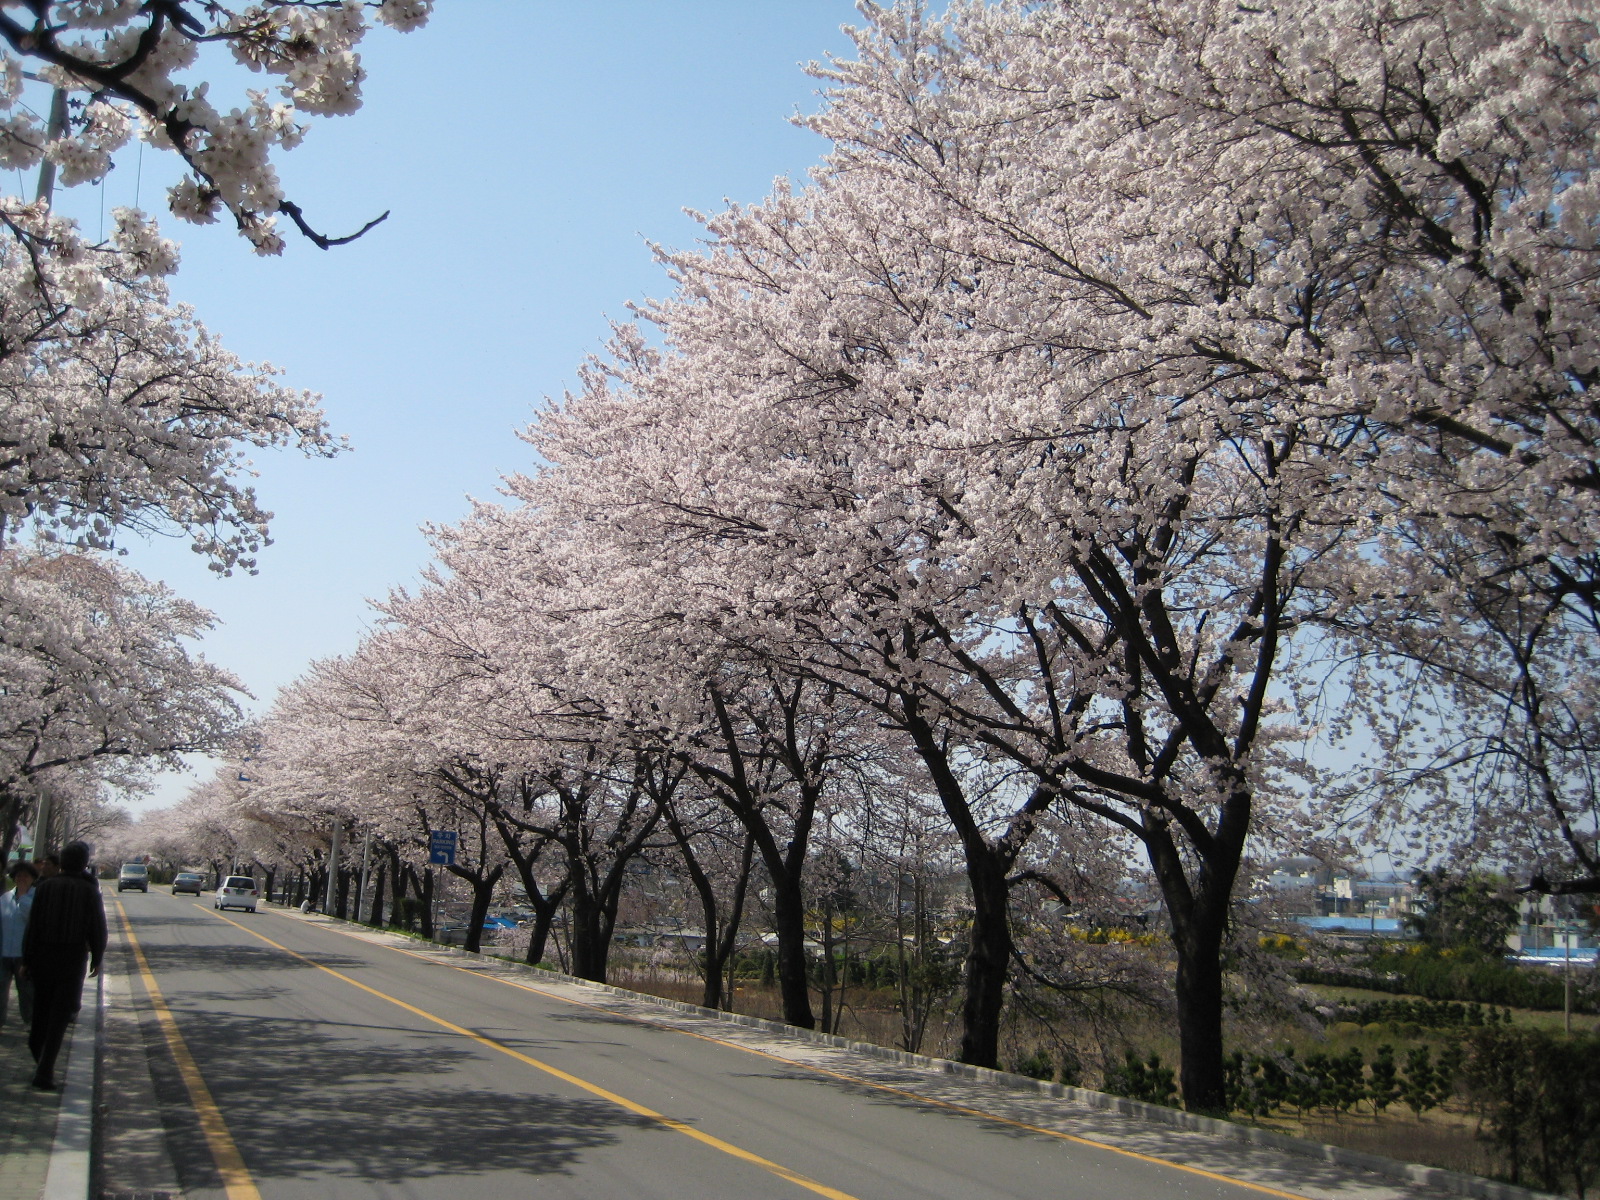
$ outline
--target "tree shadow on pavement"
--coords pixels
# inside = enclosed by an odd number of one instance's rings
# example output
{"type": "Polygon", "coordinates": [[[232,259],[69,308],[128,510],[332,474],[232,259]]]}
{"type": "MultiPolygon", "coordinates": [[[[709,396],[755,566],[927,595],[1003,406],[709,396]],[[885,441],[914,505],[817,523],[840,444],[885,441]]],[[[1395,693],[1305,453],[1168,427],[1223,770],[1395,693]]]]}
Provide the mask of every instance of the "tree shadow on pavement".
{"type": "MultiPolygon", "coordinates": [[[[158,974],[175,971],[227,972],[259,970],[275,972],[312,969],[312,964],[269,947],[243,944],[195,945],[169,945],[144,946],[145,957],[158,974]]],[[[342,970],[371,966],[366,960],[338,954],[317,954],[316,965],[342,970]]]]}
{"type": "MultiPolygon", "coordinates": [[[[454,1070],[481,1056],[453,1035],[405,1029],[345,1026],[364,1035],[360,1039],[329,1034],[327,1026],[212,1012],[198,1027],[185,1020],[184,1035],[250,1168],[258,1178],[357,1179],[384,1184],[451,1175],[471,1176],[503,1171],[537,1175],[568,1171],[588,1150],[614,1144],[627,1129],[658,1127],[603,1101],[482,1087],[482,1074],[455,1081],[454,1070]],[[372,1040],[398,1034],[403,1042],[372,1040]]],[[[164,1056],[155,1073],[168,1111],[183,1114],[170,1130],[185,1189],[216,1187],[219,1181],[174,1069],[164,1056]]]]}

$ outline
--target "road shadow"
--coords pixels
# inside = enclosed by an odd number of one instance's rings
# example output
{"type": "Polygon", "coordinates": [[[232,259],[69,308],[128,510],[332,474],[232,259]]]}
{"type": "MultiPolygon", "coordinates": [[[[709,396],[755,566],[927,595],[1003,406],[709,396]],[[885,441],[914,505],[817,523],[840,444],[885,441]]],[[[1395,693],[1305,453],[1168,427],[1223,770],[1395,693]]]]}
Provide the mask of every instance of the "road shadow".
{"type": "MultiPolygon", "coordinates": [[[[167,945],[143,945],[146,960],[157,972],[180,971],[196,971],[211,972],[311,970],[314,964],[270,947],[244,944],[192,945],[167,945]]],[[[366,960],[344,955],[320,953],[316,956],[315,965],[344,970],[349,970],[370,966],[366,960]]]]}
{"type": "MultiPolygon", "coordinates": [[[[601,1100],[565,1098],[533,1092],[505,1092],[454,1082],[454,1069],[479,1056],[455,1035],[420,1033],[414,1029],[289,1023],[280,1019],[213,1013],[200,1022],[184,1020],[184,1036],[252,1172],[259,1178],[345,1179],[394,1184],[422,1178],[483,1175],[502,1171],[536,1175],[568,1172],[585,1152],[615,1143],[626,1129],[659,1127],[601,1100]],[[397,1034],[401,1042],[372,1041],[397,1034]]],[[[154,1073],[171,1120],[169,1130],[186,1191],[220,1183],[175,1070],[164,1054],[154,1073]]]]}
{"type": "MultiPolygon", "coordinates": [[[[151,914],[129,907],[125,904],[124,909],[137,935],[153,927],[187,926],[194,927],[210,920],[203,913],[192,911],[174,913],[164,910],[158,913],[151,914]]],[[[114,910],[108,905],[107,917],[114,922],[115,918],[114,910]]]]}

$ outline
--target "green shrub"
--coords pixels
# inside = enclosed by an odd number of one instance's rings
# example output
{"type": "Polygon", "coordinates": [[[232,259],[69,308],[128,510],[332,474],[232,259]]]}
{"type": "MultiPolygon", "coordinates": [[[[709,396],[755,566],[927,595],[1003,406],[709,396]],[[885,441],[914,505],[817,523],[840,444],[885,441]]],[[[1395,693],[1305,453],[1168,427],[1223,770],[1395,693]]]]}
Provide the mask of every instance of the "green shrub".
{"type": "Polygon", "coordinates": [[[1440,1081],[1431,1060],[1431,1052],[1427,1044],[1411,1048],[1407,1053],[1405,1080],[1400,1097],[1417,1116],[1437,1105],[1439,1099],[1440,1081]]]}
{"type": "Polygon", "coordinates": [[[1130,1048],[1125,1053],[1125,1063],[1120,1067],[1113,1067],[1107,1070],[1103,1086],[1106,1092],[1151,1104],[1171,1106],[1177,1098],[1174,1070],[1162,1065],[1159,1055],[1151,1054],[1147,1060],[1143,1060],[1130,1048]]]}
{"type": "Polygon", "coordinates": [[[1392,1046],[1386,1043],[1378,1045],[1370,1070],[1370,1077],[1367,1084],[1367,1097],[1376,1113],[1383,1113],[1388,1106],[1400,1098],[1401,1090],[1398,1071],[1392,1046]]]}
{"type": "Polygon", "coordinates": [[[1055,1066],[1048,1052],[1040,1048],[1035,1048],[1029,1055],[1014,1062],[1011,1068],[1013,1073],[1040,1080],[1053,1080],[1055,1073],[1055,1066]]]}
{"type": "Polygon", "coordinates": [[[1402,1074],[1392,1044],[1380,1044],[1369,1064],[1360,1047],[1353,1046],[1336,1055],[1316,1050],[1299,1059],[1291,1046],[1273,1055],[1247,1055],[1236,1050],[1225,1059],[1225,1086],[1229,1110],[1253,1116],[1269,1116],[1281,1108],[1292,1108],[1302,1117],[1318,1109],[1347,1114],[1366,1101],[1377,1114],[1401,1099],[1418,1115],[1443,1103],[1455,1091],[1457,1079],[1463,1069],[1464,1053],[1460,1044],[1446,1044],[1436,1061],[1428,1044],[1410,1048],[1402,1074]]]}
{"type": "MultiPolygon", "coordinates": [[[[1479,1005],[1479,1019],[1487,1025],[1492,1015],[1481,1006],[1512,1007],[1554,1010],[1563,1008],[1563,981],[1558,974],[1539,967],[1520,967],[1495,956],[1469,951],[1438,950],[1428,946],[1401,946],[1379,943],[1363,958],[1336,965],[1304,965],[1294,972],[1300,982],[1383,991],[1419,996],[1431,1001],[1466,1002],[1446,1017],[1436,1007],[1403,1015],[1363,1017],[1368,1009],[1415,1002],[1381,1002],[1358,1009],[1354,1019],[1409,1023],[1439,1027],[1443,1024],[1473,1026],[1472,1005],[1479,1005]]],[[[1573,1010],[1583,1012],[1600,1012],[1600,995],[1592,984],[1581,985],[1574,977],[1573,1010]]]]}

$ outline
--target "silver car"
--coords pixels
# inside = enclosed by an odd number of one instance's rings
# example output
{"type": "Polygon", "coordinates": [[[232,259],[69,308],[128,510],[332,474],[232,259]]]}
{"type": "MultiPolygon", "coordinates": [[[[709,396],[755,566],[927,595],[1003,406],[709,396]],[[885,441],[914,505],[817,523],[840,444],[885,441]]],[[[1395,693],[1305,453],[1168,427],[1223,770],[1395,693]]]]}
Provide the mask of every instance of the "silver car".
{"type": "Polygon", "coordinates": [[[257,911],[259,891],[252,877],[234,875],[224,877],[216,892],[214,900],[214,908],[221,910],[236,908],[253,912],[257,911]]]}

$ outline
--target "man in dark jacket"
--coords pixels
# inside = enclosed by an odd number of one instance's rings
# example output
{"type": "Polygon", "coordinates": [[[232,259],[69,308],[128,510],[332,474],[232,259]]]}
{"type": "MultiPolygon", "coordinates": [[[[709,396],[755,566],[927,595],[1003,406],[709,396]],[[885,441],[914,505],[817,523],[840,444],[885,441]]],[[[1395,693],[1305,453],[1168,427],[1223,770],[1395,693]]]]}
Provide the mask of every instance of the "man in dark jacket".
{"type": "Polygon", "coordinates": [[[38,883],[23,946],[23,965],[34,987],[33,1017],[28,1046],[38,1064],[32,1085],[39,1090],[55,1090],[54,1068],[68,1025],[79,1008],[86,969],[90,977],[98,974],[108,938],[102,900],[97,883],[86,874],[89,850],[83,842],[72,842],[61,851],[61,873],[38,883]]]}

